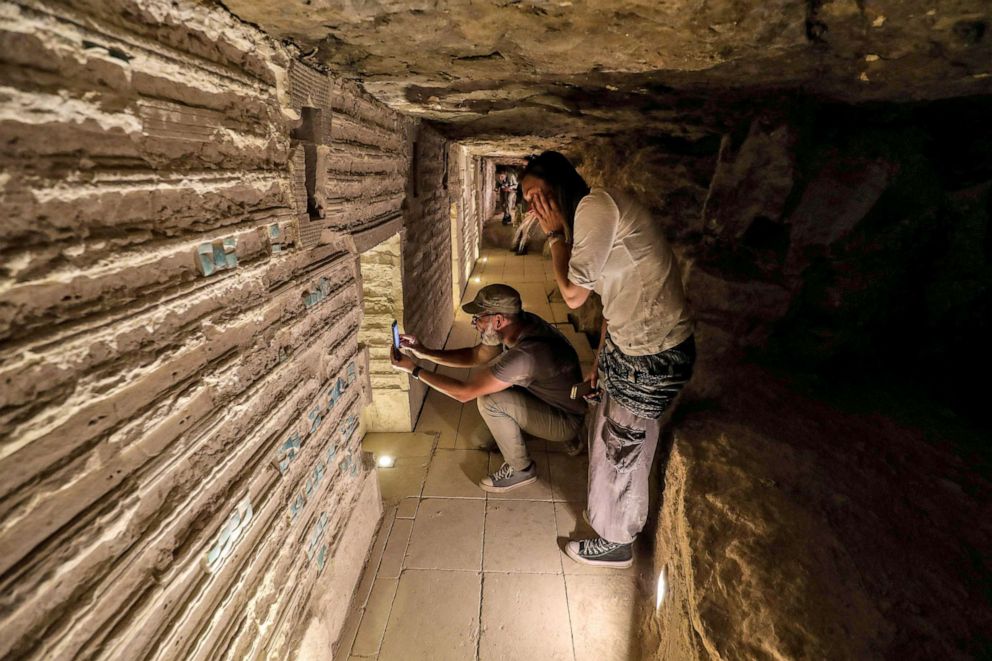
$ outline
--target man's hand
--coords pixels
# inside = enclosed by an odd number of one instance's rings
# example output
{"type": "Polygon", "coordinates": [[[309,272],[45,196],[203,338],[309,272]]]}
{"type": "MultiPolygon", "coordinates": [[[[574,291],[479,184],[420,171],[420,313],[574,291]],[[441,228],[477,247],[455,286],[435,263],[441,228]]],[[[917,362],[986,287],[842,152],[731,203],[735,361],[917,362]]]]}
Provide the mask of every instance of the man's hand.
{"type": "Polygon", "coordinates": [[[547,197],[539,190],[532,195],[532,207],[539,222],[542,229],[545,233],[553,231],[563,231],[565,226],[565,221],[562,213],[555,200],[551,197],[547,197]]]}
{"type": "Polygon", "coordinates": [[[409,373],[411,374],[416,365],[410,357],[403,355],[395,348],[391,348],[390,355],[390,360],[391,364],[395,369],[409,373]]]}
{"type": "Polygon", "coordinates": [[[591,367],[587,372],[584,380],[589,382],[594,390],[597,386],[598,380],[598,354],[596,354],[595,359],[591,367]]]}
{"type": "Polygon", "coordinates": [[[412,355],[421,358],[425,357],[422,352],[424,348],[416,336],[409,334],[400,334],[400,352],[406,355],[412,355]]]}

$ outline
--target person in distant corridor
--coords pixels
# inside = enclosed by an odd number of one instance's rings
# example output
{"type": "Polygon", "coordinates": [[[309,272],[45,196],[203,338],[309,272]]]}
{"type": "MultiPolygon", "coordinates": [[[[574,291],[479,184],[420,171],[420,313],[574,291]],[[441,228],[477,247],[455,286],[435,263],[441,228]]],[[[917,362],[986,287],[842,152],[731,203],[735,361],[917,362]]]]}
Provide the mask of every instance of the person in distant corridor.
{"type": "Polygon", "coordinates": [[[568,542],[565,552],[579,563],[625,568],[632,563],[632,543],[645,524],[649,502],[648,479],[660,435],[660,419],[691,376],[695,359],[695,344],[678,265],[659,224],[647,209],[624,193],[600,188],[591,189],[561,153],[545,152],[529,162],[521,178],[523,191],[550,242],[555,280],[566,303],[572,308],[580,307],[594,290],[602,297],[604,317],[597,359],[588,377],[601,397],[589,426],[590,456],[587,517],[598,538],[568,542]]]}
{"type": "Polygon", "coordinates": [[[514,172],[502,172],[497,175],[497,184],[496,188],[499,195],[499,205],[503,212],[502,225],[509,225],[512,221],[512,216],[515,204],[518,183],[514,172]]]}
{"type": "Polygon", "coordinates": [[[494,284],[481,288],[474,300],[461,307],[472,316],[472,324],[481,333],[481,343],[471,347],[447,350],[426,348],[413,335],[401,334],[401,349],[392,353],[392,366],[410,374],[432,388],[463,403],[474,399],[506,462],[494,473],[481,480],[480,488],[499,494],[537,481],[536,469],[524,443],[523,432],[551,441],[571,443],[573,451],[582,447],[577,438],[587,407],[583,401],[570,399],[571,386],[581,381],[581,370],[576,352],[566,338],[553,326],[536,315],[523,311],[519,292],[505,284],[494,284]],[[479,367],[467,381],[423,370],[407,354],[449,367],[479,367]]]}

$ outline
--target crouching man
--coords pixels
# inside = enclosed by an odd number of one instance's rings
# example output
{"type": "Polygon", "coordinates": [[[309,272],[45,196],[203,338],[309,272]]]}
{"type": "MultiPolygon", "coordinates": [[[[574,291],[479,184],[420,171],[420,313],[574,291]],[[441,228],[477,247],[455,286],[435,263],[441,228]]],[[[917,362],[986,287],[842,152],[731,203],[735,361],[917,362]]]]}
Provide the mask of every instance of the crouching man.
{"type": "Polygon", "coordinates": [[[472,316],[472,323],[481,335],[481,345],[450,350],[428,349],[412,335],[401,335],[401,352],[393,352],[392,363],[395,368],[405,371],[434,389],[463,403],[475,399],[482,417],[492,434],[504,458],[501,468],[481,481],[479,487],[490,492],[505,492],[537,481],[535,465],[529,457],[522,433],[556,442],[568,442],[572,449],[581,448],[577,437],[586,409],[584,401],[570,399],[571,387],[582,380],[581,370],[576,352],[565,337],[551,325],[536,315],[523,311],[519,293],[508,285],[494,284],[481,288],[474,300],[461,308],[472,316]],[[460,368],[486,366],[478,370],[466,381],[423,370],[409,355],[441,365],[460,368]]]}

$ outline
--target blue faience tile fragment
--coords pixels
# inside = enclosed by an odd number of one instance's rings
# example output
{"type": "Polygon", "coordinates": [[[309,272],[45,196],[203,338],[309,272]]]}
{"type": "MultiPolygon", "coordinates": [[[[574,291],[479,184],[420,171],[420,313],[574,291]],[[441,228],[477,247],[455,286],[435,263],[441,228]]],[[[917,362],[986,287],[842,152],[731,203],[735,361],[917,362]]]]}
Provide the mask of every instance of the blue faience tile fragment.
{"type": "Polygon", "coordinates": [[[207,276],[212,275],[215,271],[213,257],[213,246],[209,243],[201,243],[197,249],[197,265],[202,275],[207,276]]]}

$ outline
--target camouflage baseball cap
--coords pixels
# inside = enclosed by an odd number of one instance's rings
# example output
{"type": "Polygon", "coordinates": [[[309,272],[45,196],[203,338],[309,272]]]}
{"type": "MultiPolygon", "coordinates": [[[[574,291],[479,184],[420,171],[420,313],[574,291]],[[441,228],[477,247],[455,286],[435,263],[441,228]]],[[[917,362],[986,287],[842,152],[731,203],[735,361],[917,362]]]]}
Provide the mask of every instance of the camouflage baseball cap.
{"type": "Polygon", "coordinates": [[[465,312],[474,315],[486,312],[508,314],[516,314],[522,312],[522,307],[520,295],[516,289],[504,284],[492,284],[480,289],[473,301],[461,306],[465,312]]]}

